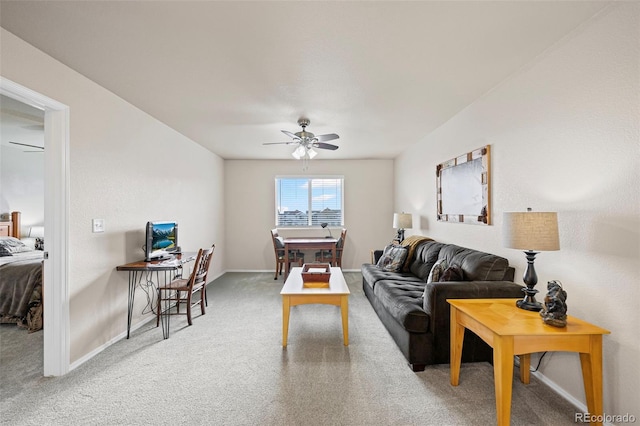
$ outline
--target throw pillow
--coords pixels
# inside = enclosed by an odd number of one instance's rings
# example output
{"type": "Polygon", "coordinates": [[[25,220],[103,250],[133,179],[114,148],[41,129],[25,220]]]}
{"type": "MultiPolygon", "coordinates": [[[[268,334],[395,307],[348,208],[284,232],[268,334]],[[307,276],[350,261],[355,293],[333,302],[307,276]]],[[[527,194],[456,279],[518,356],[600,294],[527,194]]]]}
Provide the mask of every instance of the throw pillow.
{"type": "Polygon", "coordinates": [[[455,281],[464,281],[464,274],[461,268],[455,265],[453,265],[444,270],[439,280],[440,282],[455,281]]]}
{"type": "Polygon", "coordinates": [[[428,283],[435,282],[439,282],[443,272],[447,269],[447,261],[444,259],[440,259],[435,263],[430,272],[426,282],[428,283]]]}
{"type": "Polygon", "coordinates": [[[403,246],[397,245],[388,245],[385,249],[376,266],[385,271],[390,272],[401,272],[408,253],[408,248],[403,246]]]}
{"type": "Polygon", "coordinates": [[[10,256],[17,253],[27,252],[32,250],[27,246],[20,240],[13,237],[0,237],[0,253],[2,253],[2,256],[10,256]]]}
{"type": "Polygon", "coordinates": [[[3,257],[12,256],[12,253],[7,250],[4,245],[0,245],[0,257],[3,257]]]}

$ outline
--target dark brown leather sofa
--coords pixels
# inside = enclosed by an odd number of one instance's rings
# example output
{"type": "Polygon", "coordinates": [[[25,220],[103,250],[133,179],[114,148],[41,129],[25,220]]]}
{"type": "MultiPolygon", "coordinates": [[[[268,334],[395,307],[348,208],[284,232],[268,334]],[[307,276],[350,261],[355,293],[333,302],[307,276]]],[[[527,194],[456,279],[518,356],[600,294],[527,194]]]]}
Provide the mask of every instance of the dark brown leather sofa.
{"type": "MultiPolygon", "coordinates": [[[[403,272],[387,272],[373,264],[362,264],[363,289],[372,306],[414,371],[423,371],[426,365],[449,363],[450,343],[450,308],[446,300],[450,298],[522,298],[522,286],[513,283],[514,271],[505,258],[452,244],[444,244],[429,239],[417,245],[403,272]],[[427,284],[427,278],[434,264],[441,259],[445,259],[448,265],[456,265],[463,273],[463,281],[434,282],[427,284]]],[[[464,340],[462,362],[492,361],[492,350],[487,344],[467,329],[464,340]]],[[[381,252],[376,252],[376,263],[381,252]]]]}

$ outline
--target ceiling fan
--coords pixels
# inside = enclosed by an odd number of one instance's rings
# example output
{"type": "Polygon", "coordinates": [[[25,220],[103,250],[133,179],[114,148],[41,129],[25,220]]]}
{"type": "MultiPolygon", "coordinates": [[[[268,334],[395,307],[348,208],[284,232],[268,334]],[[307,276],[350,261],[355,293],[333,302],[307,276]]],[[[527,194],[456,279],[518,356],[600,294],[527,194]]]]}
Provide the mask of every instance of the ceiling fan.
{"type": "Polygon", "coordinates": [[[41,146],[34,145],[22,143],[19,142],[9,141],[10,144],[13,144],[27,147],[39,149],[41,151],[23,151],[26,152],[43,152],[45,147],[41,146]]]}
{"type": "Polygon", "coordinates": [[[297,123],[302,127],[302,131],[294,133],[284,130],[281,131],[286,135],[292,138],[292,140],[287,142],[263,143],[263,145],[287,144],[286,145],[294,144],[298,145],[292,154],[293,157],[297,159],[309,160],[315,157],[317,153],[313,148],[333,150],[340,148],[336,145],[325,143],[327,141],[338,139],[338,135],[334,133],[321,135],[315,135],[312,133],[306,131],[306,127],[310,124],[310,120],[307,118],[300,118],[297,123]]]}

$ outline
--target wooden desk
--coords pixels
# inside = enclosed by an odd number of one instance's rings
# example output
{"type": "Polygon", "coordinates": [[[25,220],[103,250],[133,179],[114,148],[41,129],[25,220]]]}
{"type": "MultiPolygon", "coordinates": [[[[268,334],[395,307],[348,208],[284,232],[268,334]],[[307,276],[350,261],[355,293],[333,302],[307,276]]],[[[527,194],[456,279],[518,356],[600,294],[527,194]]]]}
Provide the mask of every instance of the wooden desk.
{"type": "Polygon", "coordinates": [[[516,299],[448,299],[451,309],[451,342],[450,353],[451,361],[450,378],[452,386],[458,386],[459,380],[464,332],[465,328],[471,330],[494,349],[494,373],[497,419],[497,425],[509,425],[511,404],[514,355],[520,355],[520,379],[525,385],[529,383],[530,354],[534,352],[551,351],[579,352],[585,391],[589,413],[595,416],[603,415],[602,390],[602,335],[611,332],[568,315],[566,327],[558,328],[544,324],[538,312],[527,311],[516,307],[516,299]]]}
{"type": "Polygon", "coordinates": [[[331,250],[332,254],[332,265],[335,265],[336,259],[336,247],[338,240],[334,238],[314,237],[303,237],[301,238],[285,238],[283,239],[285,254],[285,281],[288,276],[290,267],[289,264],[289,250],[331,250]]]}
{"type": "MultiPolygon", "coordinates": [[[[181,269],[184,264],[195,260],[198,252],[185,252],[180,254],[171,256],[171,259],[148,261],[143,260],[121,265],[116,267],[117,271],[129,271],[128,305],[127,328],[127,338],[129,340],[136,286],[140,286],[143,277],[146,275],[151,277],[148,281],[157,287],[162,280],[162,285],[165,285],[171,281],[173,273],[181,269]],[[155,272],[155,283],[152,279],[155,272]]],[[[163,331],[163,336],[165,339],[169,337],[169,315],[164,315],[162,323],[163,331]]],[[[155,304],[151,303],[152,307],[155,304]]]]}
{"type": "Polygon", "coordinates": [[[331,274],[328,288],[304,288],[301,272],[303,268],[299,267],[294,267],[290,275],[286,280],[281,292],[283,303],[283,347],[287,346],[289,320],[290,312],[290,307],[305,304],[327,304],[337,306],[341,308],[343,335],[343,342],[344,346],[348,346],[348,298],[350,292],[340,268],[338,267],[331,267],[331,274]]]}

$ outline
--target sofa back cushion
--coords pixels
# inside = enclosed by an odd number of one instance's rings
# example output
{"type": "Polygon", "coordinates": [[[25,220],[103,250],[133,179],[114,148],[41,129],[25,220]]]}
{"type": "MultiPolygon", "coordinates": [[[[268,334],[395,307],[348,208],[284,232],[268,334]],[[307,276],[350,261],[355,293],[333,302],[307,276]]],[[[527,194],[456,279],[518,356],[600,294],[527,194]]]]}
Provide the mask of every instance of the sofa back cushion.
{"type": "Polygon", "coordinates": [[[429,275],[434,265],[438,259],[439,253],[444,244],[433,241],[426,241],[417,247],[415,254],[415,257],[409,267],[411,273],[426,282],[429,275]]]}
{"type": "Polygon", "coordinates": [[[458,265],[462,269],[465,281],[489,281],[508,280],[510,270],[507,259],[491,254],[450,244],[443,246],[439,252],[439,259],[445,259],[449,265],[458,265]]]}

